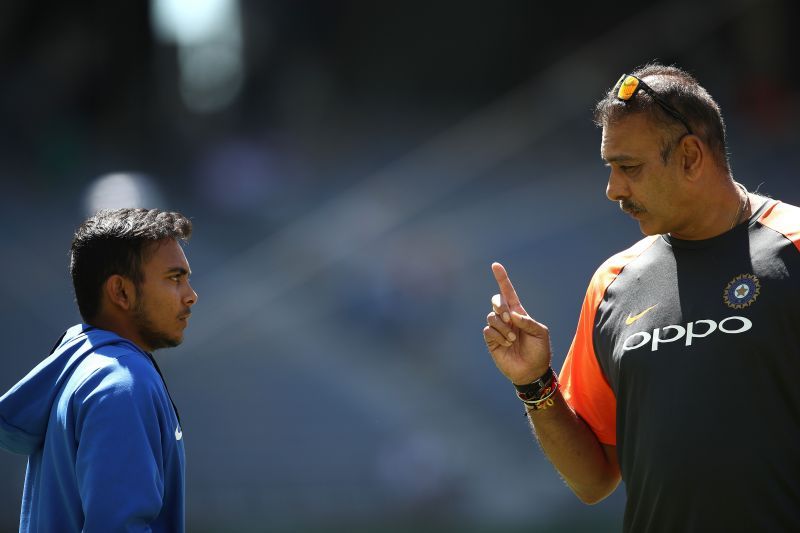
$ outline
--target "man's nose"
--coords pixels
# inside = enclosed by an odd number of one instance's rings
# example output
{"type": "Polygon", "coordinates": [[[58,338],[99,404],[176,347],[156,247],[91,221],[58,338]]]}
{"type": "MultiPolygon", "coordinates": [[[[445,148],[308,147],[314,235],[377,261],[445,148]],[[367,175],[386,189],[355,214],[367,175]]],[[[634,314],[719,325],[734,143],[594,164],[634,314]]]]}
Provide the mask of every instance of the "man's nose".
{"type": "Polygon", "coordinates": [[[189,292],[185,299],[186,304],[190,306],[194,305],[197,302],[198,296],[194,289],[190,286],[192,285],[187,284],[189,292]]]}
{"type": "Polygon", "coordinates": [[[610,201],[617,202],[628,197],[629,195],[629,191],[626,180],[623,177],[619,176],[619,171],[612,169],[609,176],[606,192],[607,197],[610,201]]]}

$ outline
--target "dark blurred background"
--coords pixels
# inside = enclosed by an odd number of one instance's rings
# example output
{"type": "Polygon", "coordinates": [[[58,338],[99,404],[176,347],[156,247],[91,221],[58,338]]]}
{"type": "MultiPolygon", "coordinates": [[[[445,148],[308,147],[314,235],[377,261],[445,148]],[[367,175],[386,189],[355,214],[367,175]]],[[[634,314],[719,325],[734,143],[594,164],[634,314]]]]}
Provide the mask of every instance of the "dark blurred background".
{"type": "MultiPolygon", "coordinates": [[[[555,362],[559,369],[571,340],[586,284],[599,262],[640,238],[637,226],[604,197],[607,172],[599,158],[600,133],[591,122],[592,104],[622,74],[651,59],[686,67],[716,97],[726,118],[735,179],[749,187],[798,205],[800,188],[795,177],[800,159],[797,25],[799,5],[791,0],[597,3],[510,1],[377,2],[214,0],[89,1],[11,0],[0,3],[0,168],[2,240],[0,392],[5,391],[40,360],[66,327],[79,321],[67,272],[67,250],[74,229],[93,209],[134,204],[182,211],[193,218],[196,232],[187,249],[199,298],[184,346],[157,354],[182,416],[187,454],[187,520],[191,532],[320,531],[617,531],[621,523],[625,487],[595,507],[580,505],[539,451],[511,387],[493,366],[480,334],[495,286],[489,266],[495,259],[505,263],[528,310],[551,327],[555,362]]],[[[26,458],[0,455],[0,531],[16,531],[26,458]]]]}

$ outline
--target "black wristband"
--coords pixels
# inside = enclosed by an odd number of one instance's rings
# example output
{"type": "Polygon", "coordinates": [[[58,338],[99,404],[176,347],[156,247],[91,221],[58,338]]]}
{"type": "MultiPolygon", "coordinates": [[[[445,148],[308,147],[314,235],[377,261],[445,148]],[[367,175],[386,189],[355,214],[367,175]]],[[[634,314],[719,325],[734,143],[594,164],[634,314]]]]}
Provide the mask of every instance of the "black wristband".
{"type": "Polygon", "coordinates": [[[548,367],[547,371],[540,377],[529,384],[521,385],[514,384],[518,398],[524,402],[537,402],[552,392],[557,385],[557,376],[552,367],[548,367]]]}

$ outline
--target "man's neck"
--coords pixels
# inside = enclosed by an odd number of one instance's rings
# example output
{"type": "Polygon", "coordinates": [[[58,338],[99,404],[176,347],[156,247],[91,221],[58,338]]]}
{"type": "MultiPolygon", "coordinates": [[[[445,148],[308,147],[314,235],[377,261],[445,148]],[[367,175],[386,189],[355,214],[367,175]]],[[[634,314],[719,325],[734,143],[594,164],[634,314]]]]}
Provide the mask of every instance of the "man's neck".
{"type": "Polygon", "coordinates": [[[748,218],[753,213],[752,202],[749,194],[743,185],[729,179],[716,192],[707,192],[693,207],[690,221],[683,227],[669,233],[673,237],[686,240],[701,240],[711,238],[727,232],[748,218]]]}
{"type": "Polygon", "coordinates": [[[121,337],[130,341],[137,345],[142,350],[149,353],[153,351],[143,340],[139,334],[137,329],[125,321],[120,320],[116,320],[112,317],[99,315],[92,320],[89,324],[98,328],[113,332],[121,337]]]}

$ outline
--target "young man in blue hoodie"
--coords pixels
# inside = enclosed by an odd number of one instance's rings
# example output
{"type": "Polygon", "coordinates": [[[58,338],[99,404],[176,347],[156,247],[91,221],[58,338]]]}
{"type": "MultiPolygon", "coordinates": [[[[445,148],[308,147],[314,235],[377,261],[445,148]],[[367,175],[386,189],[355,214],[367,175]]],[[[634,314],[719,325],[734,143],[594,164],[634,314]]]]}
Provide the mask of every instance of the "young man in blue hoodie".
{"type": "Polygon", "coordinates": [[[192,223],[179,213],[142,209],[103,210],[80,225],[72,241],[70,267],[78,307],[84,322],[68,329],[45,359],[0,399],[0,448],[29,456],[20,517],[20,532],[129,532],[138,531],[179,532],[184,530],[184,444],[178,415],[151,351],[180,344],[197,295],[189,284],[190,269],[180,243],[190,239],[192,223]]]}

